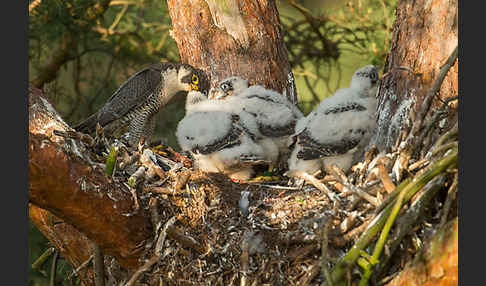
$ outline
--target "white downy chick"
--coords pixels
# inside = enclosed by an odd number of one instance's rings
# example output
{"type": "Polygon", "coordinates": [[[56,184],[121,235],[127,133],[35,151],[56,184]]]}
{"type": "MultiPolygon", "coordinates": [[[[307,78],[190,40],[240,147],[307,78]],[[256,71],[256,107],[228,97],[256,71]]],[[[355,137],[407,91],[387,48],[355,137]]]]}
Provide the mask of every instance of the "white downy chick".
{"type": "Polygon", "coordinates": [[[235,114],[232,110],[224,101],[205,99],[198,93],[193,91],[188,94],[186,105],[186,115],[178,124],[176,135],[182,150],[191,152],[195,159],[195,167],[206,172],[221,172],[226,174],[233,179],[243,180],[247,180],[254,174],[252,166],[256,164],[260,164],[265,161],[263,148],[255,142],[256,137],[253,133],[249,131],[247,126],[253,124],[252,128],[256,128],[256,124],[250,115],[243,113],[235,114]]]}
{"type": "Polygon", "coordinates": [[[298,121],[293,138],[293,148],[288,162],[290,170],[300,170],[311,174],[327,165],[335,164],[347,173],[354,162],[359,159],[376,129],[376,92],[378,77],[378,69],[372,65],[368,65],[359,69],[354,73],[350,86],[336,91],[333,96],[326,98],[307,116],[298,121]]]}
{"type": "Polygon", "coordinates": [[[257,134],[262,134],[259,137],[259,142],[265,150],[266,158],[276,166],[279,158],[286,158],[289,151],[288,147],[290,137],[294,132],[295,125],[298,119],[303,117],[302,112],[284,96],[275,91],[267,89],[260,85],[248,86],[248,81],[236,76],[232,76],[220,82],[215,88],[211,89],[210,94],[215,98],[224,99],[234,108],[249,113],[255,118],[258,125],[257,130],[250,130],[257,134]]]}

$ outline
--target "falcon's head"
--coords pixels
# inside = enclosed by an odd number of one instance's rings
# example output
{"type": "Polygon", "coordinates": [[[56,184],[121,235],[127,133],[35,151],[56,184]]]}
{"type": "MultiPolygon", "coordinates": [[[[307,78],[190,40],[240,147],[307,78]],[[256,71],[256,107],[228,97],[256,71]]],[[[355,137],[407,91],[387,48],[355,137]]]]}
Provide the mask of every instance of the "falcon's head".
{"type": "Polygon", "coordinates": [[[376,66],[372,65],[367,65],[363,67],[362,67],[355,71],[354,75],[353,75],[351,83],[351,87],[354,87],[362,89],[369,89],[375,87],[379,79],[378,74],[378,69],[376,66]]]}
{"type": "Polygon", "coordinates": [[[210,92],[209,98],[214,99],[223,99],[234,94],[238,94],[247,88],[248,88],[249,84],[247,80],[242,78],[238,76],[233,76],[225,79],[219,82],[216,87],[211,89],[210,92]]]}
{"type": "Polygon", "coordinates": [[[208,94],[209,88],[210,83],[208,77],[204,71],[200,69],[194,67],[188,64],[183,63],[179,66],[178,73],[178,78],[179,82],[185,86],[185,91],[198,91],[206,95],[208,94]]]}

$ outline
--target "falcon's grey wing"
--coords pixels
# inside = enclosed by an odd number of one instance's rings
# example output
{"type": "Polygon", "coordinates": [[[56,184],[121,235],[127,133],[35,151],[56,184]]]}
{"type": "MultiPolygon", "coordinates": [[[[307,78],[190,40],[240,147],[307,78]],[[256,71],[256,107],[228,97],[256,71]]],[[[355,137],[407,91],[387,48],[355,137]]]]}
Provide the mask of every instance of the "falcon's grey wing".
{"type": "Polygon", "coordinates": [[[144,102],[156,89],[161,82],[161,72],[173,66],[171,63],[155,63],[135,73],[118,88],[108,100],[102,108],[83,122],[74,127],[77,130],[83,132],[89,132],[93,130],[98,122],[102,127],[116,120],[121,118],[126,114],[144,102]]]}

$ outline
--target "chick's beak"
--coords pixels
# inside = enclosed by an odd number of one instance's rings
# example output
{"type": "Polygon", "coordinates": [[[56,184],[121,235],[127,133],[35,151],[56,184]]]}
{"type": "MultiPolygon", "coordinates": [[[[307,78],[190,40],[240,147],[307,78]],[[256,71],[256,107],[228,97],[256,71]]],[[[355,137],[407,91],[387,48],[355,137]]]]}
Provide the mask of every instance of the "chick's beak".
{"type": "Polygon", "coordinates": [[[228,91],[224,93],[219,94],[221,95],[216,96],[216,99],[224,99],[229,96],[231,96],[233,91],[231,90],[228,91]]]}

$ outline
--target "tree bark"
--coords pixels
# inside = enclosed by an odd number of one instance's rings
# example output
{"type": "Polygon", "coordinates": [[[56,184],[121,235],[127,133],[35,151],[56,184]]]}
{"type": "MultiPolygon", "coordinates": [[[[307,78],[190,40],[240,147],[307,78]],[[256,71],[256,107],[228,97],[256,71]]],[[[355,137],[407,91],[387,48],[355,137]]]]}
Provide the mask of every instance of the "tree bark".
{"type": "MultiPolygon", "coordinates": [[[[29,215],[30,219],[34,224],[61,254],[73,267],[75,269],[88,260],[93,250],[92,243],[85,235],[69,224],[66,223],[51,213],[29,202],[29,215]]],[[[94,275],[91,267],[86,267],[77,273],[78,275],[85,285],[94,285],[94,275]]]]}
{"type": "Polygon", "coordinates": [[[221,80],[232,75],[238,75],[249,80],[251,84],[260,84],[266,87],[285,93],[292,102],[297,103],[297,95],[294,80],[280,28],[280,21],[275,1],[259,0],[227,0],[223,1],[213,0],[192,0],[188,1],[174,0],[168,0],[169,11],[172,21],[173,36],[177,43],[182,61],[200,68],[206,71],[210,77],[212,87],[221,80]]]}
{"type": "MultiPolygon", "coordinates": [[[[70,129],[62,120],[49,103],[41,95],[41,91],[33,88],[29,95],[29,201],[36,206],[47,210],[86,235],[88,239],[100,246],[104,253],[116,257],[119,263],[129,269],[139,266],[138,259],[143,249],[143,243],[151,234],[149,215],[142,208],[137,211],[133,209],[132,195],[123,184],[110,181],[104,173],[103,167],[90,162],[88,157],[89,151],[77,142],[57,136],[52,133],[54,129],[63,130],[70,129]]],[[[85,248],[88,258],[90,254],[89,248],[85,248]]]]}
{"type": "MultiPolygon", "coordinates": [[[[380,150],[392,148],[397,139],[400,128],[408,119],[410,109],[418,110],[422,106],[425,96],[439,73],[441,67],[458,44],[458,13],[457,0],[434,0],[428,1],[424,0],[410,1],[402,0],[397,7],[391,46],[384,68],[384,78],[379,87],[378,126],[377,136],[373,140],[380,150]]],[[[449,71],[441,86],[438,94],[441,99],[458,96],[458,65],[457,61],[449,71]]],[[[451,126],[457,118],[457,104],[452,106],[456,110],[449,119],[446,128],[451,126]]],[[[436,98],[433,102],[433,106],[441,105],[441,101],[436,98]]]]}
{"type": "Polygon", "coordinates": [[[414,260],[407,264],[397,277],[396,276],[387,286],[412,285],[426,285],[430,286],[439,285],[457,285],[458,281],[458,217],[448,223],[433,236],[430,241],[414,259],[414,260]]]}

